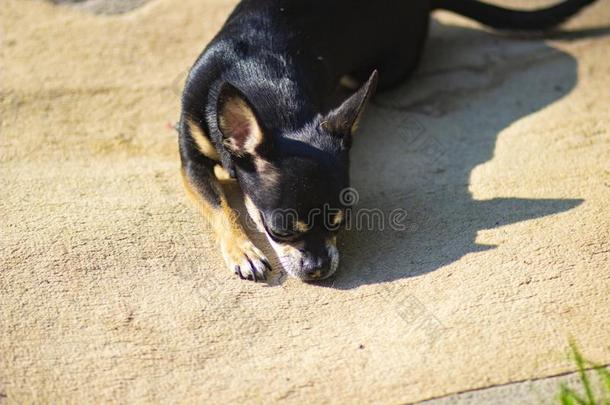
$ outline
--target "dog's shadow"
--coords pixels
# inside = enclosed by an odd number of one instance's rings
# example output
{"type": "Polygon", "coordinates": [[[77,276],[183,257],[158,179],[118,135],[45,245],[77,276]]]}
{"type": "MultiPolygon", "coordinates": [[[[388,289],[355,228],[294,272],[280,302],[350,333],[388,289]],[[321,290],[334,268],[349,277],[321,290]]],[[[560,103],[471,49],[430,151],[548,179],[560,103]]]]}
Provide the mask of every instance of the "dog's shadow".
{"type": "MultiPolygon", "coordinates": [[[[577,81],[577,61],[570,55],[539,41],[501,37],[483,31],[441,24],[434,22],[421,66],[411,80],[399,88],[377,96],[369,109],[352,151],[352,185],[358,193],[359,202],[354,208],[351,222],[352,230],[343,233],[340,239],[341,265],[335,278],[319,284],[329,287],[349,289],[368,284],[381,283],[428,273],[458,260],[467,254],[492,249],[496,246],[477,244],[476,239],[479,231],[568,211],[582,203],[583,199],[540,199],[511,197],[519,192],[518,181],[497,187],[497,193],[507,197],[474,198],[469,187],[473,170],[493,158],[498,135],[506,128],[563,98],[574,88],[577,81]],[[403,209],[407,217],[400,219],[403,214],[390,214],[403,209]],[[378,212],[383,212],[383,224],[379,222],[378,212]]],[[[509,135],[527,138],[538,134],[516,129],[509,135]]],[[[496,172],[484,171],[484,176],[478,176],[478,182],[485,181],[485,176],[495,176],[496,172]]],[[[519,160],[517,155],[511,164],[518,170],[519,160]]]]}

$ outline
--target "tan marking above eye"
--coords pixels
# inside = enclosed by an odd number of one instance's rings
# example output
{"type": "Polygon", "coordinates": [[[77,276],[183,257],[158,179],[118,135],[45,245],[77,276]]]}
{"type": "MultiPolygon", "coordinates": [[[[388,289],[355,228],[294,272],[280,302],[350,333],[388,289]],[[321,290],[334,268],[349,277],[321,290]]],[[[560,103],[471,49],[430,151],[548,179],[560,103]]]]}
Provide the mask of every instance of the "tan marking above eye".
{"type": "Polygon", "coordinates": [[[259,176],[266,188],[272,188],[276,186],[279,180],[279,173],[276,167],[273,166],[269,161],[262,158],[258,156],[254,156],[254,163],[259,176]]]}
{"type": "Polygon", "coordinates": [[[299,232],[304,232],[302,233],[309,231],[311,227],[306,223],[303,221],[298,220],[294,225],[294,229],[299,232]]]}
{"type": "Polygon", "coordinates": [[[334,225],[335,226],[340,224],[343,220],[344,216],[343,211],[339,211],[334,217],[332,220],[332,225],[334,225]]]}

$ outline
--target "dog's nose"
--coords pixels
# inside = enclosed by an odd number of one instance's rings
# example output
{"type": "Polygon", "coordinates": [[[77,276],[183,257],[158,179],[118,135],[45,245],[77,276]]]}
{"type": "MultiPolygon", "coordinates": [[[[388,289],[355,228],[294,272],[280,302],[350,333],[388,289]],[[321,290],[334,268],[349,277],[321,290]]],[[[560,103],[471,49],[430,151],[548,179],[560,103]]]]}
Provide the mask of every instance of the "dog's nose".
{"type": "Polygon", "coordinates": [[[311,256],[301,260],[301,272],[307,280],[313,280],[323,278],[327,273],[329,271],[331,262],[329,257],[311,257],[311,256]]]}

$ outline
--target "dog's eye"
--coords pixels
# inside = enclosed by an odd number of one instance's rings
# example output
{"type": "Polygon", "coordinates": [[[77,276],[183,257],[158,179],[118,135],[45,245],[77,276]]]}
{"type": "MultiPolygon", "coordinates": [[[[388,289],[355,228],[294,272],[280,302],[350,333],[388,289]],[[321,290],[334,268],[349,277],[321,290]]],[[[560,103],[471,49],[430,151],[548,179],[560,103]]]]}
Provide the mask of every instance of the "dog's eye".
{"type": "Polygon", "coordinates": [[[267,230],[270,235],[273,239],[286,241],[287,240],[291,240],[297,237],[298,233],[294,231],[284,230],[275,230],[268,228],[267,230]]]}

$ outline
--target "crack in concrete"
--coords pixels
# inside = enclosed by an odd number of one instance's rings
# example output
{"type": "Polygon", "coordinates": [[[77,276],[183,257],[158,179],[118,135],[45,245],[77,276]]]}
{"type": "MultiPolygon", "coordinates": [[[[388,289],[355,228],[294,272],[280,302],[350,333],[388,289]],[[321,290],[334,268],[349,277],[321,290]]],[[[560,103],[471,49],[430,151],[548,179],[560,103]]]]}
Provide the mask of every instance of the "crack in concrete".
{"type": "MultiPolygon", "coordinates": [[[[580,372],[575,370],[573,371],[568,371],[541,377],[530,378],[513,381],[505,383],[501,383],[472,389],[468,389],[447,394],[433,397],[420,401],[409,403],[406,404],[419,404],[451,397],[463,394],[490,390],[494,388],[503,387],[529,382],[541,381],[558,377],[576,375],[580,372]]],[[[596,367],[590,367],[583,369],[587,372],[593,371],[598,368],[606,368],[610,367],[610,363],[608,363],[595,366],[596,367]]]]}

